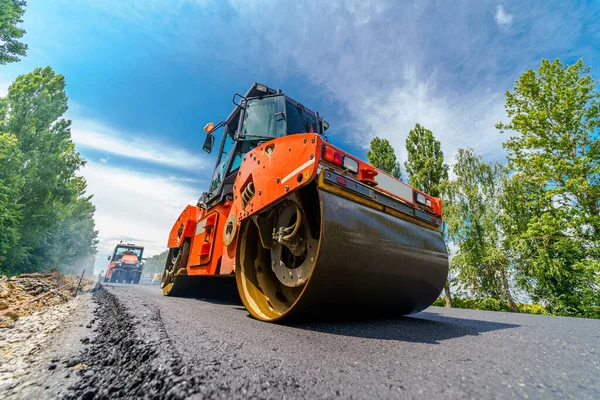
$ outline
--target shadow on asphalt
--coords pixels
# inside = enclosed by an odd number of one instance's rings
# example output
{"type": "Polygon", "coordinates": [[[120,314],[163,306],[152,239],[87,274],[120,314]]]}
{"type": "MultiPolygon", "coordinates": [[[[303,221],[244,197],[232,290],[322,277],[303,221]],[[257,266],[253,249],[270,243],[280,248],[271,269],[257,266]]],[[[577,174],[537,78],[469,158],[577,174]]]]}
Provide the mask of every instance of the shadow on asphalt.
{"type": "Polygon", "coordinates": [[[385,340],[433,344],[439,344],[440,341],[468,336],[477,336],[486,332],[519,327],[521,325],[487,321],[466,319],[445,316],[429,312],[422,312],[413,316],[390,319],[367,319],[357,320],[339,319],[337,321],[293,324],[286,325],[292,328],[300,329],[343,336],[385,340]]]}
{"type": "Polygon", "coordinates": [[[212,279],[208,278],[194,282],[193,292],[186,293],[186,297],[205,302],[215,304],[239,306],[243,309],[243,304],[239,296],[236,284],[235,279],[222,278],[212,279]]]}
{"type": "Polygon", "coordinates": [[[179,286],[181,288],[177,293],[176,297],[185,297],[214,304],[235,305],[243,305],[238,293],[235,276],[199,276],[182,282],[184,284],[179,286]]]}
{"type": "Polygon", "coordinates": [[[193,299],[200,301],[207,302],[213,304],[228,305],[235,306],[231,308],[242,310],[246,310],[240,298],[237,294],[230,296],[225,296],[221,295],[213,297],[205,295],[207,297],[198,296],[190,297],[193,299]]]}

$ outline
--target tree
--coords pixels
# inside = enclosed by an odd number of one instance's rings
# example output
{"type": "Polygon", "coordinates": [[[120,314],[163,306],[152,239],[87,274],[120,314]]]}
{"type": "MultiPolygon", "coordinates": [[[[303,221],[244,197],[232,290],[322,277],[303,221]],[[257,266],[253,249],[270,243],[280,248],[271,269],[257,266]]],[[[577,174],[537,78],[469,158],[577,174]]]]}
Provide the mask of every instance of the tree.
{"type": "Polygon", "coordinates": [[[95,207],[91,202],[91,196],[85,196],[84,191],[80,191],[68,205],[63,208],[58,223],[52,227],[49,237],[48,248],[51,250],[50,259],[59,261],[61,267],[73,267],[71,270],[77,271],[80,264],[84,263],[96,254],[97,237],[97,233],[94,228],[94,224],[93,215],[95,211],[95,207]]]}
{"type": "Polygon", "coordinates": [[[77,260],[95,253],[96,235],[92,216],[94,209],[89,196],[85,196],[86,186],[85,180],[76,174],[85,162],[75,148],[71,139],[70,126],[71,122],[62,118],[67,106],[64,77],[55,73],[50,67],[38,68],[31,73],[17,77],[9,89],[7,97],[0,99],[0,133],[9,133],[15,137],[21,158],[20,169],[16,172],[21,178],[22,184],[19,189],[19,210],[21,214],[19,227],[20,247],[25,256],[20,262],[15,261],[2,267],[14,273],[69,265],[77,260]]]}
{"type": "Polygon", "coordinates": [[[9,134],[0,134],[0,272],[4,272],[4,266],[22,261],[23,253],[22,249],[19,245],[20,239],[20,234],[19,230],[22,217],[19,203],[20,195],[20,189],[24,183],[20,172],[22,165],[22,160],[20,151],[19,151],[17,138],[13,135],[9,134]]]}
{"type": "Polygon", "coordinates": [[[475,297],[483,298],[488,297],[508,301],[512,310],[517,311],[509,288],[509,272],[510,262],[502,246],[503,235],[499,228],[502,213],[501,206],[502,185],[506,176],[506,168],[499,163],[487,164],[470,149],[459,149],[453,169],[455,179],[442,185],[446,197],[445,208],[445,221],[447,225],[449,238],[458,249],[451,261],[451,269],[457,272],[457,278],[463,289],[469,290],[475,297]]]}
{"type": "Polygon", "coordinates": [[[400,164],[397,159],[393,148],[387,139],[382,139],[378,137],[374,137],[370,143],[370,149],[367,153],[367,157],[370,164],[379,169],[399,179],[402,179],[400,164]]]}
{"type": "Polygon", "coordinates": [[[418,124],[416,124],[414,129],[410,131],[406,140],[407,160],[404,164],[409,177],[409,181],[410,185],[435,197],[440,197],[440,192],[439,188],[440,184],[448,178],[448,165],[444,164],[444,158],[440,142],[435,139],[431,131],[418,124]]]}
{"type": "MultiPolygon", "coordinates": [[[[431,131],[423,127],[419,124],[416,124],[414,129],[411,130],[406,140],[407,160],[404,164],[409,177],[409,183],[414,187],[436,197],[440,197],[440,184],[448,178],[448,165],[443,163],[444,158],[440,142],[435,139],[431,131]]],[[[444,290],[447,308],[452,306],[452,300],[450,290],[450,282],[447,280],[444,290]]]]}
{"type": "Polygon", "coordinates": [[[168,255],[169,249],[162,252],[147,259],[145,263],[144,272],[155,274],[153,273],[162,273],[164,270],[168,255]]]}
{"type": "Polygon", "coordinates": [[[18,56],[26,56],[27,45],[17,40],[23,37],[25,30],[17,28],[17,24],[22,22],[21,18],[24,12],[24,8],[26,5],[26,1],[20,0],[0,0],[0,65],[21,60],[18,56]]]}
{"type": "Polygon", "coordinates": [[[600,96],[589,68],[580,60],[574,64],[565,66],[558,59],[552,62],[544,60],[537,71],[527,70],[516,82],[512,92],[507,92],[505,106],[510,122],[496,124],[499,131],[512,133],[504,145],[508,152],[509,165],[518,177],[522,189],[514,188],[522,200],[526,220],[514,226],[510,239],[515,246],[520,246],[518,277],[521,284],[530,291],[533,299],[545,303],[553,313],[587,316],[594,315],[600,305],[600,154],[600,96]]]}

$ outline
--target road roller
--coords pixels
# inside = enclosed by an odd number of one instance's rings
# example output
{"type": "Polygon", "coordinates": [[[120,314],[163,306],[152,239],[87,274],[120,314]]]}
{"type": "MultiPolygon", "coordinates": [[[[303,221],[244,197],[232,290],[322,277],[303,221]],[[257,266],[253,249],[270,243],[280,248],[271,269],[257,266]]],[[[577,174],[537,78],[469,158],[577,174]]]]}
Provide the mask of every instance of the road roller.
{"type": "Polygon", "coordinates": [[[226,120],[217,124],[210,122],[205,127],[204,151],[212,153],[217,131],[222,130],[215,167],[207,191],[202,194],[196,205],[188,205],[182,212],[170,231],[167,247],[169,251],[161,284],[165,296],[201,296],[205,293],[236,288],[245,307],[254,318],[267,322],[348,315],[381,316],[401,316],[421,311],[431,305],[443,289],[448,273],[448,253],[441,233],[442,219],[442,200],[420,191],[329,143],[325,134],[330,124],[321,116],[280,91],[255,82],[244,95],[235,94],[232,100],[235,106],[226,120]]]}

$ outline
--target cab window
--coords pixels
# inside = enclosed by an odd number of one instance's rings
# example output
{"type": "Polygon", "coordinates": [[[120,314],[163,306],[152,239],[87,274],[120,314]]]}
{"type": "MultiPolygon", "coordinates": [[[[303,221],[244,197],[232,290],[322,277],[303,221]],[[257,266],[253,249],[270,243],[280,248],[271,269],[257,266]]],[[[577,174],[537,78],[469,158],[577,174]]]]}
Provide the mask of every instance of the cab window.
{"type": "Polygon", "coordinates": [[[288,100],[286,102],[287,132],[288,134],[307,133],[312,133],[317,132],[315,118],[312,112],[308,111],[299,103],[295,105],[288,100]]]}

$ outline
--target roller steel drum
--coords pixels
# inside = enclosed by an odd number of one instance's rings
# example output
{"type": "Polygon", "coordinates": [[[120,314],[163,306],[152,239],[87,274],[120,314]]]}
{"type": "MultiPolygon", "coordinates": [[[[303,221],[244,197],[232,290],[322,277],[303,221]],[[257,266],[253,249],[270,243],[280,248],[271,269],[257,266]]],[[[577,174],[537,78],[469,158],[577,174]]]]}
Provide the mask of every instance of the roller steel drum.
{"type": "Polygon", "coordinates": [[[320,232],[316,232],[318,245],[312,272],[304,284],[297,287],[287,287],[276,277],[260,247],[253,245],[258,232],[249,222],[243,228],[241,244],[239,262],[236,267],[237,283],[240,296],[246,307],[254,317],[267,321],[275,321],[285,318],[333,318],[343,316],[377,317],[382,316],[399,316],[418,312],[430,306],[442,291],[448,274],[448,262],[447,249],[440,233],[339,196],[319,188],[320,232]]]}

